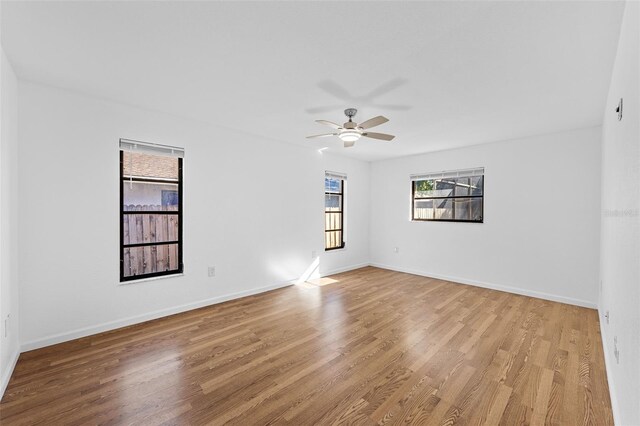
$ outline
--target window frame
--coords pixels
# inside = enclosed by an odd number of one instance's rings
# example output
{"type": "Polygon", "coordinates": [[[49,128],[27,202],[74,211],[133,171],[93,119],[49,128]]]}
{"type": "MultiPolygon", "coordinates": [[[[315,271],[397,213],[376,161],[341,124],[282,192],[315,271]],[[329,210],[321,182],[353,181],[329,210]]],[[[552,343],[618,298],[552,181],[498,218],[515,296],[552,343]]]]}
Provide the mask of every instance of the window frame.
{"type": "MultiPolygon", "coordinates": [[[[411,221],[420,222],[446,222],[469,223],[475,223],[480,224],[484,223],[484,193],[485,175],[482,173],[482,195],[473,195],[451,196],[445,197],[441,196],[425,197],[415,197],[416,189],[416,183],[420,180],[411,180],[411,221]],[[455,219],[455,201],[453,204],[452,215],[454,218],[450,219],[425,219],[415,218],[415,204],[416,200],[445,200],[449,199],[453,200],[458,199],[472,199],[475,198],[481,198],[481,203],[482,215],[480,220],[462,219],[455,219]]],[[[464,175],[459,177],[465,177],[464,175]]],[[[422,180],[428,180],[427,178],[422,180]]],[[[437,178],[431,179],[436,180],[437,178]]]]}
{"type": "MultiPolygon", "coordinates": [[[[325,173],[325,188],[324,192],[325,202],[324,214],[325,230],[325,251],[330,251],[343,249],[346,247],[345,238],[344,216],[345,214],[345,183],[346,179],[340,179],[340,193],[332,192],[328,192],[326,189],[326,179],[331,179],[325,173]],[[339,246],[327,248],[326,244],[326,234],[329,232],[335,232],[339,230],[341,237],[341,245],[339,246]],[[326,206],[326,195],[336,195],[340,197],[340,201],[339,205],[341,206],[339,211],[327,211],[326,206]],[[335,214],[338,213],[340,218],[340,228],[332,229],[328,230],[326,226],[327,222],[327,214],[335,214]]],[[[337,178],[332,180],[338,180],[337,178]]]]}
{"type": "Polygon", "coordinates": [[[183,251],[183,158],[178,156],[178,211],[124,211],[124,186],[126,181],[158,183],[160,182],[173,183],[163,179],[133,177],[129,178],[124,178],[124,150],[120,148],[120,212],[119,216],[120,220],[120,282],[122,283],[152,278],[176,275],[180,275],[184,273],[183,251]],[[178,221],[177,240],[160,242],[127,244],[124,243],[124,217],[128,214],[177,215],[178,221]],[[169,244],[177,244],[177,260],[178,268],[173,270],[126,276],[124,274],[124,253],[126,248],[167,245],[169,244]]]}

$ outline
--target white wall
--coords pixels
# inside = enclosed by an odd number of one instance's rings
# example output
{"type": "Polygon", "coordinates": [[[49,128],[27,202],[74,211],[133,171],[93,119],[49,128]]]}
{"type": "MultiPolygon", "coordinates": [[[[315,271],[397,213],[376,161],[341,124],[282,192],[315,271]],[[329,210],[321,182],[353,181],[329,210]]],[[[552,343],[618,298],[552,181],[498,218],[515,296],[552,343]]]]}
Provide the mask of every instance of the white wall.
{"type": "Polygon", "coordinates": [[[603,121],[602,174],[602,227],[601,268],[602,290],[600,304],[601,323],[613,409],[616,423],[620,425],[640,425],[640,127],[639,90],[640,68],[640,5],[636,2],[627,2],[625,10],[618,49],[603,121]],[[624,98],[623,119],[619,122],[615,110],[620,97],[624,98]],[[614,340],[616,336],[621,357],[618,364],[614,355],[614,340]],[[610,311],[610,320],[608,324],[603,315],[610,311]]]}
{"type": "Polygon", "coordinates": [[[599,256],[600,164],[600,127],[579,130],[475,146],[372,163],[371,259],[373,264],[387,268],[432,276],[587,306],[596,307],[598,292],[599,256]],[[484,223],[410,222],[411,188],[409,174],[461,169],[485,166],[484,223]],[[398,253],[393,252],[394,247],[400,248],[398,253]]]}
{"type": "Polygon", "coordinates": [[[0,48],[0,72],[1,76],[0,91],[0,242],[0,398],[3,393],[8,381],[19,352],[18,319],[18,285],[17,232],[17,168],[18,86],[15,74],[4,52],[0,48]]]}
{"type": "Polygon", "coordinates": [[[53,88],[20,82],[20,172],[19,176],[20,236],[19,256],[20,268],[21,338],[25,350],[129,323],[282,284],[301,276],[312,263],[312,250],[320,255],[320,272],[325,273],[367,264],[369,257],[369,163],[325,154],[309,148],[272,141],[249,134],[126,106],[53,88]],[[119,168],[118,141],[120,137],[186,147],[184,166],[184,276],[119,286],[119,168]],[[348,173],[347,249],[324,254],[324,170],[348,173]],[[207,278],[207,266],[216,266],[216,278],[207,278]]]}

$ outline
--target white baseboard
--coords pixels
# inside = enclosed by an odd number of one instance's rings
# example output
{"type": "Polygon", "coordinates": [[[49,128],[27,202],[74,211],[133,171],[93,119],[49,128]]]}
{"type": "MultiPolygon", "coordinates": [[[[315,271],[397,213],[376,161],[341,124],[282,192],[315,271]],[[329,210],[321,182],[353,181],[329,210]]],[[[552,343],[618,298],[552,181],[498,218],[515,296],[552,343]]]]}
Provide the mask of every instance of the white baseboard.
{"type": "MultiPolygon", "coordinates": [[[[22,343],[21,348],[21,352],[25,352],[95,334],[148,321],[175,314],[240,298],[249,296],[292,285],[294,284],[295,280],[291,280],[281,283],[203,300],[174,307],[155,311],[136,316],[108,322],[78,329],[68,332],[52,335],[44,338],[22,343]]],[[[321,276],[325,276],[360,268],[370,265],[368,263],[364,263],[322,272],[321,276]]]]}
{"type": "Polygon", "coordinates": [[[447,276],[405,268],[392,266],[376,263],[369,264],[375,267],[422,276],[433,278],[495,290],[521,295],[548,300],[567,304],[590,308],[597,309],[597,304],[589,301],[535,291],[514,287],[489,283],[457,277],[447,276]]]}
{"type": "Polygon", "coordinates": [[[598,309],[599,322],[604,356],[605,366],[606,371],[612,410],[614,421],[614,425],[620,425],[620,416],[616,391],[613,381],[612,366],[612,360],[607,347],[607,343],[608,341],[606,332],[604,326],[606,319],[601,314],[600,309],[598,309]]]}
{"type": "Polygon", "coordinates": [[[0,379],[0,401],[1,401],[5,391],[7,387],[11,377],[14,370],[20,354],[20,351],[16,349],[12,355],[6,371],[2,375],[0,379]]]}
{"type": "MultiPolygon", "coordinates": [[[[227,295],[215,297],[170,308],[155,311],[136,316],[108,322],[53,335],[27,342],[22,343],[20,352],[24,352],[111,330],[148,321],[175,314],[240,298],[292,285],[294,281],[288,281],[282,283],[253,289],[227,295]]],[[[370,266],[439,279],[486,288],[559,302],[591,308],[597,308],[596,304],[592,302],[512,287],[487,283],[456,277],[445,276],[414,270],[375,263],[362,263],[320,272],[322,277],[370,266]]]]}
{"type": "Polygon", "coordinates": [[[324,277],[336,274],[350,271],[358,269],[369,266],[371,266],[370,263],[360,263],[362,264],[351,265],[346,267],[338,268],[321,272],[320,277],[324,277]]]}
{"type": "Polygon", "coordinates": [[[50,336],[21,344],[21,351],[24,352],[64,342],[71,340],[144,322],[167,316],[184,312],[232,300],[257,294],[292,285],[290,281],[277,284],[253,289],[227,295],[220,296],[165,309],[154,311],[140,315],[104,323],[50,336]]]}

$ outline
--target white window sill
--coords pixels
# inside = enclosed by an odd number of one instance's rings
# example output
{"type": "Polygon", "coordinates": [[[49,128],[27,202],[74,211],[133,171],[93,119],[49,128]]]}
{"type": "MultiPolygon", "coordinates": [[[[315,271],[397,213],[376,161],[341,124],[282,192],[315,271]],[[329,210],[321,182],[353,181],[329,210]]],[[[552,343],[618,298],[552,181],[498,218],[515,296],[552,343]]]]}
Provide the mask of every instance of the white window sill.
{"type": "Polygon", "coordinates": [[[180,277],[184,276],[184,273],[178,273],[174,274],[166,275],[154,277],[142,278],[135,280],[120,282],[119,285],[128,285],[146,282],[168,279],[173,278],[180,277]]]}
{"type": "Polygon", "coordinates": [[[342,252],[347,250],[347,247],[342,248],[329,250],[325,250],[324,253],[326,254],[336,252],[342,252]]]}

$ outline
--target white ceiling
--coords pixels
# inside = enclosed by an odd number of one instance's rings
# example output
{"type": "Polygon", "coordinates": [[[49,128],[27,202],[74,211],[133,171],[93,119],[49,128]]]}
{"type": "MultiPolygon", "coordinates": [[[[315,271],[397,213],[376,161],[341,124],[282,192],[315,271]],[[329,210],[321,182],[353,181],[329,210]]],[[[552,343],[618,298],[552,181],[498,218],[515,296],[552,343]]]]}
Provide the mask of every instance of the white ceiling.
{"type": "Polygon", "coordinates": [[[507,2],[259,2],[117,2],[101,3],[19,2],[2,4],[2,44],[20,79],[43,83],[208,122],[283,141],[309,145],[366,160],[380,159],[601,124],[624,4],[620,2],[507,2]],[[304,136],[329,130],[314,123],[314,118],[343,122],[343,108],[358,107],[358,122],[382,113],[391,120],[374,131],[396,134],[394,142],[363,139],[346,151],[337,139],[306,140],[304,136]]]}

